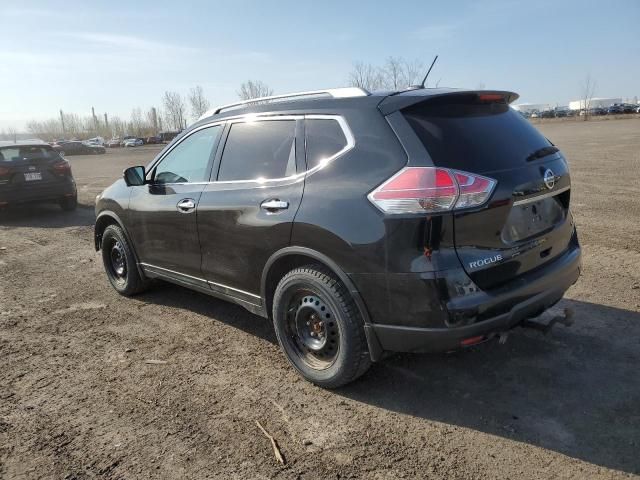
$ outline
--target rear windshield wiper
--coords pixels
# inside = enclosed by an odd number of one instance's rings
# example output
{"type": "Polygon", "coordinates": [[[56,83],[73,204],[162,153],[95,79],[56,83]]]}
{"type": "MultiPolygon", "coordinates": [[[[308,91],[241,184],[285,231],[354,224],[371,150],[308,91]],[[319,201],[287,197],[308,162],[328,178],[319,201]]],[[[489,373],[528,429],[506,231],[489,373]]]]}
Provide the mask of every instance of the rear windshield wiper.
{"type": "Polygon", "coordinates": [[[537,150],[531,154],[526,158],[526,161],[533,161],[558,152],[560,150],[554,146],[547,146],[537,150]]]}

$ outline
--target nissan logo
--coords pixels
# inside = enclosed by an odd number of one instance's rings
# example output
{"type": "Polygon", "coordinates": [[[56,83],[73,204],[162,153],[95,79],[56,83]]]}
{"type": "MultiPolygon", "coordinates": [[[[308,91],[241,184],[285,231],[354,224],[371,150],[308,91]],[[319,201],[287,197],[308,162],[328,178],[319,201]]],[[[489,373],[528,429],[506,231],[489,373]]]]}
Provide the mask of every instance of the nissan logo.
{"type": "Polygon", "coordinates": [[[550,190],[554,188],[556,179],[554,172],[550,169],[547,169],[544,173],[543,180],[547,188],[550,190]]]}

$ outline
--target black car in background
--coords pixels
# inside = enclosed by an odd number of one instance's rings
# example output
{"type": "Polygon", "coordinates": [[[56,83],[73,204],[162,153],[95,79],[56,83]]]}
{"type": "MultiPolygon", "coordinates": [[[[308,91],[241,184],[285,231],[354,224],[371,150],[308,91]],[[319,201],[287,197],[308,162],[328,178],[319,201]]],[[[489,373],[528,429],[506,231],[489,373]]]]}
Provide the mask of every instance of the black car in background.
{"type": "Polygon", "coordinates": [[[621,114],[625,113],[623,105],[618,104],[614,104],[607,108],[606,112],[608,115],[617,114],[621,114]]]}
{"type": "Polygon", "coordinates": [[[43,142],[25,141],[27,142],[0,142],[0,207],[30,202],[56,202],[65,210],[74,210],[77,205],[77,191],[70,165],[52,146],[43,142]]]}
{"type": "Polygon", "coordinates": [[[263,98],[218,108],[181,133],[146,167],[132,167],[96,198],[95,247],[101,251],[108,280],[121,295],[133,295],[149,287],[151,278],[161,279],[230,301],[272,320],[280,346],[293,367],[308,380],[327,388],[344,385],[361,375],[388,351],[448,351],[492,339],[556,304],[580,275],[581,251],[570,207],[571,183],[568,164],[561,152],[509,105],[519,95],[509,92],[430,88],[386,93],[347,88],[263,98]]]}
{"type": "Polygon", "coordinates": [[[57,143],[56,146],[62,151],[65,156],[76,155],[86,155],[103,154],[107,152],[104,146],[88,144],[81,141],[64,141],[66,142],[57,143]]]}

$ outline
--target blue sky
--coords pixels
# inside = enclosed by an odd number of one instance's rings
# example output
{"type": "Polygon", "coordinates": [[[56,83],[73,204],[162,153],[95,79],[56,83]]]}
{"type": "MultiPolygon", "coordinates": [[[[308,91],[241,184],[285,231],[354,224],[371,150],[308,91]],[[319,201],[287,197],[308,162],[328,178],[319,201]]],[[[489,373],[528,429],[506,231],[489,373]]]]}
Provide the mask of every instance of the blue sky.
{"type": "Polygon", "coordinates": [[[92,105],[97,111],[128,118],[132,108],[158,106],[165,89],[186,94],[191,86],[200,84],[213,105],[235,100],[238,87],[246,79],[261,79],[278,93],[345,85],[354,60],[381,64],[389,55],[423,59],[427,65],[435,54],[441,55],[431,77],[442,86],[485,87],[518,91],[523,102],[565,103],[580,96],[581,84],[588,73],[597,81],[596,96],[640,97],[640,0],[576,1],[571,0],[413,1],[373,2],[339,1],[181,1],[43,1],[39,2],[0,0],[0,129],[13,125],[22,128],[27,120],[54,117],[59,109],[88,116],[92,105]]]}

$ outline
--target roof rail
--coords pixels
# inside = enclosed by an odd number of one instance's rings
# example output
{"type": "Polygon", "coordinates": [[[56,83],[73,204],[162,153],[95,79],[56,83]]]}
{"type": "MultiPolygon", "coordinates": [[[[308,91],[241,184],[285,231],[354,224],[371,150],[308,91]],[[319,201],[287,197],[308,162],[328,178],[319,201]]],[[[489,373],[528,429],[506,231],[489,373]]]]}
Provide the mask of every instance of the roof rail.
{"type": "Polygon", "coordinates": [[[199,119],[200,120],[227,110],[235,109],[254,104],[269,103],[283,101],[294,100],[299,98],[312,97],[324,97],[329,96],[335,98],[358,97],[371,95],[367,90],[357,87],[344,87],[339,88],[301,92],[286,94],[262,97],[246,100],[224,105],[210,110],[204,113],[199,119]]]}

